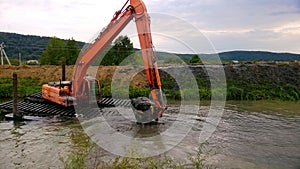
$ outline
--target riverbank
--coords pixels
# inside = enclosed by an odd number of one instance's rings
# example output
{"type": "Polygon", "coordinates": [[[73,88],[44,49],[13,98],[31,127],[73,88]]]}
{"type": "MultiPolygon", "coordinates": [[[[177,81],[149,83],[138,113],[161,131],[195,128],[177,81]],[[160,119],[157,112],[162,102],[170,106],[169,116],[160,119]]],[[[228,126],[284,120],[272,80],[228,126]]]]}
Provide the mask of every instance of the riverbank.
{"type": "MultiPolygon", "coordinates": [[[[296,63],[274,64],[269,64],[264,63],[260,64],[233,64],[210,66],[213,68],[223,66],[224,71],[226,78],[226,96],[227,100],[273,100],[296,101],[300,101],[300,64],[296,63]]],[[[12,87],[11,77],[13,72],[17,72],[19,79],[19,89],[20,97],[36,92],[41,91],[42,84],[61,79],[61,66],[0,66],[0,97],[11,97],[12,87]]],[[[194,99],[193,95],[195,94],[195,90],[184,89],[180,89],[175,79],[168,73],[179,74],[182,69],[189,69],[193,74],[198,86],[200,99],[205,100],[210,100],[212,93],[221,93],[222,88],[210,88],[210,78],[204,65],[177,65],[163,67],[160,71],[163,91],[166,97],[175,100],[180,100],[183,93],[188,94],[190,99],[194,99]]],[[[147,79],[144,73],[142,65],[122,70],[124,80],[127,80],[131,77],[126,77],[129,71],[136,70],[140,71],[132,78],[130,83],[129,92],[130,97],[149,96],[149,88],[147,84],[147,79]]],[[[117,66],[100,66],[97,71],[94,66],[88,74],[96,74],[96,78],[101,81],[101,92],[104,97],[111,97],[111,82],[114,77],[117,66]]],[[[72,79],[73,70],[74,66],[66,66],[66,74],[67,80],[72,79]]],[[[127,88],[126,91],[118,90],[119,95],[127,95],[127,88]]]]}

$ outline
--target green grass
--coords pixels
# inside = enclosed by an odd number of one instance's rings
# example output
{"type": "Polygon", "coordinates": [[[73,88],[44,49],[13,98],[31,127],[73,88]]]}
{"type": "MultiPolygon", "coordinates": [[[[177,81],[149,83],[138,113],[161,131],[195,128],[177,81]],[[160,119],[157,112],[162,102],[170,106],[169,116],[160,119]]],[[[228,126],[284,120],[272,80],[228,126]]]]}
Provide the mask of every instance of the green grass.
{"type": "MultiPolygon", "coordinates": [[[[198,87],[197,91],[188,88],[180,90],[174,79],[162,77],[161,79],[162,83],[162,89],[165,96],[169,99],[181,100],[183,96],[185,100],[194,100],[198,98],[202,100],[210,100],[213,94],[214,99],[220,99],[224,98],[224,92],[226,92],[226,100],[271,100],[294,101],[300,101],[300,88],[295,85],[289,84],[275,84],[268,82],[262,82],[258,83],[252,82],[240,81],[231,79],[227,80],[227,84],[226,89],[219,87],[211,89],[209,81],[208,81],[203,78],[199,77],[196,79],[198,87]]],[[[42,83],[38,78],[18,78],[18,91],[19,97],[23,97],[30,94],[41,91],[42,83]]],[[[137,88],[130,86],[128,91],[123,89],[119,89],[116,91],[114,91],[114,96],[120,97],[127,98],[128,92],[130,98],[134,98],[142,96],[149,97],[150,93],[150,89],[148,87],[144,88],[137,88]]],[[[11,78],[0,78],[0,97],[5,98],[12,97],[13,90],[11,78]]],[[[102,83],[101,94],[104,97],[112,97],[110,81],[103,81],[102,83]]],[[[186,83],[190,83],[188,79],[186,83]]],[[[188,87],[191,84],[187,84],[188,87]]]]}
{"type": "Polygon", "coordinates": [[[272,100],[293,101],[299,101],[300,99],[300,88],[294,85],[288,84],[274,84],[267,82],[261,83],[247,82],[230,80],[227,84],[227,100],[272,100]]]}
{"type": "MultiPolygon", "coordinates": [[[[174,80],[169,78],[162,78],[162,89],[164,94],[168,99],[177,100],[181,100],[183,96],[184,100],[193,100],[197,99],[206,100],[210,100],[214,95],[214,99],[222,99],[225,97],[224,95],[226,92],[226,100],[247,100],[251,101],[256,100],[270,100],[293,101],[300,101],[300,88],[295,85],[287,84],[273,84],[269,82],[258,83],[234,80],[227,80],[227,86],[221,87],[216,87],[211,89],[209,82],[204,80],[203,78],[197,78],[198,91],[190,88],[180,89],[179,88],[174,80]]],[[[129,89],[129,97],[132,98],[142,96],[149,97],[150,92],[149,88],[137,88],[130,86],[129,89]]],[[[101,91],[103,97],[112,97],[110,83],[106,82],[101,91]]],[[[122,97],[126,97],[127,91],[118,90],[113,92],[118,94],[118,96],[122,97]]]]}
{"type": "MultiPolygon", "coordinates": [[[[42,87],[42,84],[39,79],[35,78],[25,77],[27,78],[18,78],[18,95],[19,97],[23,97],[30,94],[38,92],[40,92],[42,87]]],[[[5,98],[7,98],[12,97],[13,93],[13,83],[12,78],[0,78],[0,97],[5,98]]]]}

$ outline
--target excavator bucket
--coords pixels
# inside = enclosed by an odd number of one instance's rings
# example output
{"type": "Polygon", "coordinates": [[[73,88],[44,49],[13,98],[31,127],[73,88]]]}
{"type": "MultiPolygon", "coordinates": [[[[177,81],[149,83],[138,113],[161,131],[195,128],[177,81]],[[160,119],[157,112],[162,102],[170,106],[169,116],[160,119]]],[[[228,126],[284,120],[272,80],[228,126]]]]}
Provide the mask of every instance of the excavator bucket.
{"type": "Polygon", "coordinates": [[[139,123],[144,124],[152,122],[153,120],[157,121],[158,119],[158,112],[155,107],[155,105],[149,98],[145,97],[139,97],[131,100],[132,108],[133,111],[138,124],[139,123]]]}

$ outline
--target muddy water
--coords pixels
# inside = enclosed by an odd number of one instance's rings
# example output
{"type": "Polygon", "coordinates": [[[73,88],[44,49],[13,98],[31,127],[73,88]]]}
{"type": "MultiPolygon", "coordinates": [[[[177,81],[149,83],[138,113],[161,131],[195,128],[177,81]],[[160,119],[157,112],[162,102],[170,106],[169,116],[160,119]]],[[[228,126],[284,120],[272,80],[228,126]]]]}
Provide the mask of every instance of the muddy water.
{"type": "MultiPolygon", "coordinates": [[[[216,130],[207,141],[208,144],[206,149],[210,151],[207,156],[208,163],[221,168],[279,168],[300,168],[300,108],[299,104],[288,103],[290,107],[284,109],[281,104],[276,103],[254,102],[235,102],[237,103],[227,105],[221,120],[216,130]],[[297,115],[299,117],[287,117],[287,115],[297,115]],[[253,109],[257,110],[256,112],[252,111],[253,109]]],[[[180,152],[190,153],[192,152],[184,148],[187,147],[191,147],[191,143],[196,144],[199,138],[199,131],[194,127],[186,138],[179,146],[178,152],[173,154],[180,154],[180,152]]],[[[199,122],[197,126],[200,124],[206,122],[199,122]]]]}
{"type": "Polygon", "coordinates": [[[15,168],[62,168],[63,164],[60,159],[64,157],[66,158],[72,146],[72,141],[69,136],[70,131],[72,128],[68,127],[70,124],[70,122],[62,121],[61,119],[49,118],[35,118],[34,121],[26,122],[18,122],[6,121],[2,119],[0,122],[0,168],[6,169],[15,168]]]}
{"type": "MultiPolygon", "coordinates": [[[[228,102],[220,122],[215,131],[207,141],[204,151],[206,162],[220,168],[300,168],[300,110],[299,103],[289,102],[228,102]]],[[[68,120],[56,118],[38,118],[36,121],[16,123],[10,121],[0,120],[0,168],[64,168],[60,158],[67,158],[73,147],[76,146],[70,133],[78,129],[76,120],[68,120]]],[[[209,110],[209,106],[201,106],[200,113],[189,115],[190,120],[183,124],[189,126],[194,122],[193,126],[182,142],[166,153],[168,155],[183,161],[184,162],[189,162],[186,157],[195,154],[199,145],[199,136],[205,121],[206,112],[209,110]]],[[[168,109],[160,124],[155,126],[142,127],[130,122],[124,122],[112,117],[114,123],[118,123],[115,129],[127,135],[139,137],[148,137],[152,135],[156,135],[164,131],[177,120],[176,117],[180,106],[174,105],[168,109]]],[[[111,156],[108,152],[102,156],[111,156]]]]}

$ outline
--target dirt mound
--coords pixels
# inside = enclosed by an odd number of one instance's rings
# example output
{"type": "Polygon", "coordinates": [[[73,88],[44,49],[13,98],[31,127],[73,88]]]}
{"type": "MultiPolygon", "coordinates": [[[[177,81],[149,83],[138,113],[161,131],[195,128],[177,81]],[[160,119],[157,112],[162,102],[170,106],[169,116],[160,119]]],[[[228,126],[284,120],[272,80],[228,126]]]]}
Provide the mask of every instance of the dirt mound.
{"type": "MultiPolygon", "coordinates": [[[[30,66],[26,65],[22,66],[14,66],[2,65],[4,66],[0,66],[0,78],[11,78],[14,71],[15,72],[17,73],[18,77],[22,78],[27,77],[35,78],[39,79],[41,83],[45,83],[53,81],[57,81],[61,78],[61,74],[62,70],[61,66],[54,66],[50,65],[40,66],[30,66]]],[[[117,68],[119,68],[116,66],[102,66],[98,67],[90,67],[87,74],[92,75],[96,74],[96,78],[100,80],[101,81],[111,81],[117,68]]],[[[146,87],[147,85],[147,79],[144,73],[142,72],[135,75],[135,76],[131,82],[131,85],[135,87],[146,87]]],[[[71,80],[73,75],[74,67],[75,66],[66,66],[66,80],[71,80]]],[[[125,71],[123,74],[123,77],[126,81],[126,75],[128,75],[125,71]]]]}
{"type": "MultiPolygon", "coordinates": [[[[59,66],[34,66],[26,66],[28,65],[22,66],[8,66],[4,65],[6,66],[0,66],[0,78],[7,77],[12,77],[13,72],[16,72],[18,76],[18,77],[22,78],[27,77],[36,78],[40,80],[42,82],[57,81],[62,78],[61,77],[62,68],[59,66]]],[[[73,70],[73,66],[67,66],[66,69],[66,76],[68,77],[72,77],[73,70]]]]}

